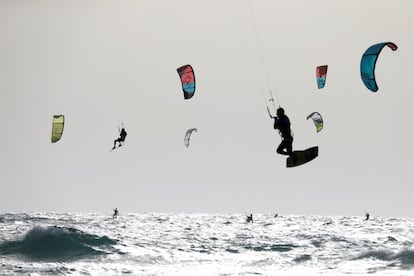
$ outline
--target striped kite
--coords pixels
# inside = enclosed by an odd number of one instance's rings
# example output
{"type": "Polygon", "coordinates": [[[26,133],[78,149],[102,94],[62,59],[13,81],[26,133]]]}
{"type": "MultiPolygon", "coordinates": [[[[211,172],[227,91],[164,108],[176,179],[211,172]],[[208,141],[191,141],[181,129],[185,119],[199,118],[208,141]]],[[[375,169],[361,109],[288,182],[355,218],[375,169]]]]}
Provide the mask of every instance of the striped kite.
{"type": "Polygon", "coordinates": [[[193,97],[195,92],[195,77],[193,69],[191,65],[185,65],[178,68],[177,69],[181,82],[182,86],[182,89],[184,93],[184,99],[189,99],[193,97]]]}
{"type": "Polygon", "coordinates": [[[328,65],[321,65],[316,67],[316,79],[318,87],[318,89],[320,89],[324,88],[326,80],[327,74],[328,65]]]}

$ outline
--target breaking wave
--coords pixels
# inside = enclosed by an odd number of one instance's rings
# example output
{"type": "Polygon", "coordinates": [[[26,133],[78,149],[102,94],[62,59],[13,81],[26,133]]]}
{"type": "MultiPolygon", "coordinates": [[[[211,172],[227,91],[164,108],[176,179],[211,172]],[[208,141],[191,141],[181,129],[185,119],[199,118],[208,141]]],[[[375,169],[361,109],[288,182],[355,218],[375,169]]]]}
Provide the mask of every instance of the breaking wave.
{"type": "Polygon", "coordinates": [[[0,255],[17,255],[30,260],[59,261],[68,261],[92,257],[113,252],[116,241],[104,236],[98,236],[89,234],[73,228],[60,227],[54,226],[45,227],[39,226],[35,226],[24,235],[22,239],[11,241],[7,241],[0,244],[0,255]]]}
{"type": "Polygon", "coordinates": [[[354,259],[354,260],[358,260],[368,258],[372,258],[377,259],[383,261],[391,261],[398,262],[402,268],[414,268],[414,250],[408,249],[407,250],[403,250],[399,252],[395,252],[388,250],[372,250],[361,254],[355,258],[354,259]]]}

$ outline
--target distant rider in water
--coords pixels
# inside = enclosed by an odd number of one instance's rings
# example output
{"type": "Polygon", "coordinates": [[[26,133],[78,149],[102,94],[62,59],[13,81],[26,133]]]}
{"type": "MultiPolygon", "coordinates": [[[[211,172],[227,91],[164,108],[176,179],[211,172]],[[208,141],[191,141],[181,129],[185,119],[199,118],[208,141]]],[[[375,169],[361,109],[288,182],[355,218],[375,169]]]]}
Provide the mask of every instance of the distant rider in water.
{"type": "Polygon", "coordinates": [[[248,223],[250,223],[248,222],[253,223],[253,215],[251,214],[249,215],[247,215],[246,218],[246,222],[248,223]]]}
{"type": "Polygon", "coordinates": [[[282,138],[282,142],[280,144],[277,149],[277,153],[284,155],[291,155],[292,151],[293,137],[291,133],[290,122],[289,118],[286,116],[283,108],[279,107],[277,110],[277,115],[274,119],[274,129],[278,129],[282,138]],[[286,149],[286,151],[283,150],[286,149]]]}
{"type": "Polygon", "coordinates": [[[117,208],[116,208],[112,211],[114,211],[113,216],[114,220],[118,215],[119,213],[117,208]]]}
{"type": "Polygon", "coordinates": [[[370,214],[368,212],[365,214],[366,218],[365,220],[369,220],[370,216],[370,214]]]}

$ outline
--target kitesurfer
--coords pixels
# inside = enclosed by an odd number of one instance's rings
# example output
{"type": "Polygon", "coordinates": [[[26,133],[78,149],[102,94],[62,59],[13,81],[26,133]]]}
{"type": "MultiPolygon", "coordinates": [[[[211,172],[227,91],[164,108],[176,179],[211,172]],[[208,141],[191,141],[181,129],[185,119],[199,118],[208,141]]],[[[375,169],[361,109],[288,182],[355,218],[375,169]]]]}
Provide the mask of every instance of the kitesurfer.
{"type": "Polygon", "coordinates": [[[250,215],[246,215],[246,222],[248,223],[250,223],[248,222],[253,223],[253,216],[251,213],[250,215]]]}
{"type": "Polygon", "coordinates": [[[370,216],[370,214],[368,212],[365,214],[366,218],[365,220],[369,220],[370,216]]]}
{"type": "Polygon", "coordinates": [[[274,118],[274,129],[278,129],[282,138],[282,142],[280,144],[277,149],[277,153],[284,155],[291,155],[292,153],[293,135],[292,137],[290,126],[290,122],[289,118],[285,115],[284,109],[281,107],[279,107],[276,112],[277,116],[275,117],[274,118]],[[283,150],[286,149],[286,151],[283,150]]]}
{"type": "Polygon", "coordinates": [[[113,216],[114,220],[118,215],[119,213],[117,208],[116,208],[112,211],[114,211],[113,216]]]}
{"type": "Polygon", "coordinates": [[[124,142],[127,135],[127,132],[126,132],[124,127],[123,126],[120,132],[119,139],[118,137],[115,141],[114,139],[114,145],[112,149],[112,150],[116,148],[116,144],[118,141],[118,147],[122,146],[123,141],[124,142]]]}

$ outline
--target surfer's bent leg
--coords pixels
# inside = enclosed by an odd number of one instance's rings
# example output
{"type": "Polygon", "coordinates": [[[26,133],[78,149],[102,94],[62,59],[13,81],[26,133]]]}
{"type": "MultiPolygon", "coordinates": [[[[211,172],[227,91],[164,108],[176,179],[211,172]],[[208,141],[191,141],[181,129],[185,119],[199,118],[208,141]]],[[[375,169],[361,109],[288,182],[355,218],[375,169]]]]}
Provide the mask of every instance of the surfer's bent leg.
{"type": "MultiPolygon", "coordinates": [[[[289,142],[285,140],[282,140],[282,141],[278,147],[277,149],[277,153],[284,155],[290,155],[290,153],[288,153],[288,151],[284,151],[284,149],[288,149],[289,150],[289,142]]],[[[292,144],[290,141],[290,151],[292,151],[292,144]]]]}

